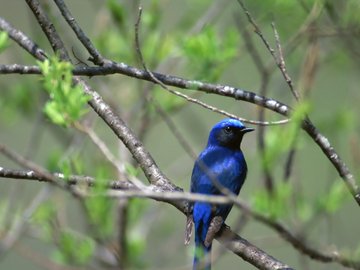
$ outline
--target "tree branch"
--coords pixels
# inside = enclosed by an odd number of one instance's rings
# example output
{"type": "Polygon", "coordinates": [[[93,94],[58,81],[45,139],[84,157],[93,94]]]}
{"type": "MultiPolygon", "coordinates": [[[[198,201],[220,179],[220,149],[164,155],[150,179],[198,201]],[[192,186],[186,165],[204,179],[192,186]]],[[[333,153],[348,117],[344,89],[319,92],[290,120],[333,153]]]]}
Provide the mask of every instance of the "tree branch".
{"type": "MultiPolygon", "coordinates": [[[[331,145],[328,139],[318,131],[318,130],[313,124],[310,119],[306,116],[302,123],[302,127],[318,145],[326,156],[334,166],[338,172],[340,176],[344,181],[348,189],[359,206],[360,206],[360,188],[357,183],[354,177],[347,166],[339,156],[331,145]]],[[[241,0],[237,0],[247,17],[249,22],[254,28],[256,33],[260,38],[274,59],[278,66],[284,78],[296,99],[298,100],[299,96],[298,92],[293,88],[292,81],[286,70],[282,52],[278,35],[276,30],[274,26],[275,35],[280,56],[280,60],[277,60],[276,54],[263,34],[250,13],[247,9],[244,4],[241,0]]]]}
{"type": "MultiPolygon", "coordinates": [[[[82,85],[86,93],[90,94],[93,98],[89,103],[99,115],[109,126],[113,131],[124,143],[139,163],[147,178],[154,187],[160,187],[166,190],[179,190],[179,188],[172,184],[162,173],[151,156],[136,137],[135,135],[118,116],[114,114],[110,107],[104,102],[99,94],[91,89],[85,82],[78,78],[73,78],[82,85]]],[[[158,80],[167,85],[185,89],[194,89],[205,92],[226,96],[256,104],[269,109],[286,116],[291,115],[291,108],[275,100],[260,96],[253,93],[229,86],[217,85],[196,81],[187,80],[173,76],[156,73],[152,73],[158,80]]],[[[304,121],[303,127],[313,139],[320,147],[333,164],[347,184],[351,192],[360,205],[360,192],[354,178],[345,164],[339,157],[328,141],[315,127],[311,122],[304,121]]],[[[116,63],[112,63],[103,67],[79,67],[74,70],[74,74],[91,76],[98,75],[104,75],[118,73],[144,80],[153,81],[148,72],[134,68],[123,63],[116,63]]],[[[48,19],[43,17],[35,1],[31,1],[27,0],[34,13],[52,45],[55,51],[60,51],[63,59],[69,59],[62,43],[56,37],[56,33],[48,19]]],[[[10,35],[11,28],[5,21],[0,18],[0,28],[9,33],[9,36],[39,60],[45,60],[45,54],[38,51],[36,46],[32,41],[28,39],[24,41],[24,35],[20,32],[10,35]]],[[[246,259],[253,262],[253,260],[249,254],[241,253],[246,259]]],[[[12,66],[13,71],[25,71],[16,66],[12,66]]],[[[35,72],[36,70],[30,68],[24,72],[35,72]]],[[[265,255],[271,260],[271,256],[265,255]]],[[[236,252],[241,252],[240,248],[236,252]]]]}
{"type": "Polygon", "coordinates": [[[70,58],[61,39],[56,30],[53,24],[51,23],[46,14],[37,0],[26,0],[26,2],[30,8],[47,38],[49,40],[50,44],[54,51],[54,52],[59,53],[60,58],[63,59],[70,61],[70,58]]]}
{"type": "MultiPolygon", "coordinates": [[[[152,185],[168,191],[181,191],[181,189],[172,184],[162,173],[151,156],[136,136],[119,117],[112,110],[103,100],[99,94],[91,89],[91,87],[82,80],[74,76],[74,81],[82,86],[85,92],[93,97],[89,102],[89,104],[94,110],[107,124],[119,139],[124,143],[131,153],[142,169],[146,177],[152,185]]],[[[56,51],[60,51],[60,57],[63,59],[68,59],[68,56],[61,41],[52,25],[46,16],[42,12],[40,7],[36,1],[27,0],[27,2],[32,9],[34,14],[37,18],[39,23],[46,34],[55,52],[56,51]]],[[[251,258],[241,250],[234,250],[243,258],[255,265],[261,263],[255,261],[253,255],[251,258]]],[[[264,252],[257,248],[257,252],[261,253],[261,258],[269,258],[269,260],[275,260],[264,252]]],[[[279,265],[285,266],[278,269],[288,268],[289,267],[279,262],[279,265]]],[[[269,269],[264,265],[263,269],[269,269]]],[[[21,42],[19,39],[17,42],[21,42]]]]}
{"type": "MultiPolygon", "coordinates": [[[[252,92],[225,85],[206,83],[198,81],[184,79],[179,77],[153,72],[152,73],[155,77],[164,84],[166,85],[184,89],[195,89],[207,93],[230,97],[258,105],[278,113],[287,117],[291,116],[292,109],[288,106],[274,99],[258,95],[252,92]]],[[[360,205],[360,189],[354,177],[347,166],[340,157],[332,146],[327,138],[319,132],[319,131],[309,120],[304,120],[302,126],[302,127],[320,148],[333,165],[341,177],[345,182],[350,192],[353,196],[356,202],[360,205]]],[[[90,76],[116,74],[121,74],[135,78],[150,81],[154,81],[146,71],[121,63],[112,62],[111,64],[101,67],[76,67],[74,70],[74,75],[83,75],[90,76]]],[[[40,70],[34,67],[28,69],[33,73],[39,74],[40,70]]],[[[17,67],[15,71],[22,74],[24,70],[17,67]]],[[[0,72],[3,68],[0,64],[0,72]]],[[[18,39],[17,41],[21,43],[18,39]]]]}
{"type": "MultiPolygon", "coordinates": [[[[37,59],[41,60],[45,60],[47,58],[46,53],[35,44],[30,38],[26,36],[23,32],[16,29],[14,27],[1,17],[0,18],[0,29],[8,33],[9,37],[13,40],[20,46],[37,59]]],[[[36,66],[37,70],[40,71],[38,67],[36,66]]],[[[37,72],[37,74],[41,74],[39,73],[37,72]]]]}
{"type": "Polygon", "coordinates": [[[106,60],[99,52],[95,47],[90,40],[79,26],[74,18],[62,0],[54,0],[54,1],[61,12],[61,13],[78,38],[87,50],[92,57],[88,59],[90,61],[97,65],[101,66],[110,61],[106,60]]]}
{"type": "MultiPolygon", "coordinates": [[[[88,193],[83,196],[107,196],[121,199],[138,198],[148,198],[168,203],[174,206],[186,215],[188,210],[187,203],[193,201],[197,201],[221,204],[225,204],[234,201],[226,196],[215,196],[185,192],[181,192],[174,190],[167,190],[160,186],[151,185],[138,187],[128,180],[123,180],[118,180],[106,181],[109,190],[105,193],[97,194],[88,193]]],[[[351,267],[355,269],[360,269],[360,262],[344,255],[338,252],[333,252],[327,253],[318,248],[312,248],[302,239],[295,235],[283,224],[265,215],[254,211],[250,206],[240,199],[238,199],[235,205],[240,208],[243,212],[249,215],[259,222],[275,230],[282,238],[290,243],[297,250],[315,260],[327,263],[335,262],[347,267],[351,267]]],[[[244,239],[236,235],[227,225],[223,229],[217,237],[218,240],[233,252],[252,264],[248,257],[253,252],[254,257],[265,256],[262,251],[255,247],[244,239]],[[242,254],[245,251],[246,255],[242,254]]],[[[47,181],[49,180],[33,171],[13,170],[0,167],[0,177],[27,180],[47,181]]],[[[91,187],[98,184],[94,178],[87,176],[71,175],[65,178],[63,174],[57,173],[53,173],[54,177],[70,185],[76,185],[84,183],[91,187]]],[[[268,255],[264,258],[269,261],[263,263],[267,265],[271,262],[277,266],[278,260],[271,261],[272,256],[268,255]]],[[[274,269],[268,265],[261,269],[274,269]]]]}

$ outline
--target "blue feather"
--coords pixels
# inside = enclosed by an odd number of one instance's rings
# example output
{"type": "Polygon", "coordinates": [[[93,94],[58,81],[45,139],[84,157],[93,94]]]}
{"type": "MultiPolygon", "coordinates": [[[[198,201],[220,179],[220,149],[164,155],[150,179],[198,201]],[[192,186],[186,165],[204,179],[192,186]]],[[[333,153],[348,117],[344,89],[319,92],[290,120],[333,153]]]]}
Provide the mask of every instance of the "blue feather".
{"type": "MultiPolygon", "coordinates": [[[[195,193],[214,195],[222,195],[219,186],[223,187],[235,194],[238,195],[247,175],[247,165],[243,154],[240,148],[240,145],[244,134],[253,130],[244,126],[240,121],[233,119],[224,119],[215,125],[210,132],[207,146],[199,156],[194,165],[191,180],[191,185],[190,192],[195,193]]],[[[205,239],[208,233],[211,222],[215,216],[220,216],[224,222],[232,207],[232,204],[215,205],[203,202],[195,202],[193,205],[193,219],[195,226],[195,250],[193,270],[203,269],[210,270],[212,265],[210,263],[211,245],[205,246],[205,239]]]]}

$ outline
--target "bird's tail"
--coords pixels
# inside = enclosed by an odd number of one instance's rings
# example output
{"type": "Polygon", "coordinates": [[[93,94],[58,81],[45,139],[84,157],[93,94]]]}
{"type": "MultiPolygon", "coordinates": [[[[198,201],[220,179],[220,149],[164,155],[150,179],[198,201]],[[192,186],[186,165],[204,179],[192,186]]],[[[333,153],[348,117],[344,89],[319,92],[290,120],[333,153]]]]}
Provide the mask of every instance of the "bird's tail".
{"type": "Polygon", "coordinates": [[[193,270],[211,270],[211,245],[207,247],[200,241],[196,241],[199,239],[195,239],[195,247],[193,265],[193,270]]]}

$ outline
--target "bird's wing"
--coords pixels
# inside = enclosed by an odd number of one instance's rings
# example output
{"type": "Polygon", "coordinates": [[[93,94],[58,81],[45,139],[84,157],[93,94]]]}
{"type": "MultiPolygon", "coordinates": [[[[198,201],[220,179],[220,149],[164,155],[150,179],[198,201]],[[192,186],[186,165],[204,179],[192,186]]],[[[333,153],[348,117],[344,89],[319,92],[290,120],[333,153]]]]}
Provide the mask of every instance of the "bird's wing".
{"type": "Polygon", "coordinates": [[[221,194],[214,182],[215,179],[220,184],[237,195],[238,194],[246,176],[247,168],[242,152],[238,151],[235,152],[224,148],[210,148],[203,151],[195,163],[192,175],[191,184],[191,192],[216,195],[221,194]]]}

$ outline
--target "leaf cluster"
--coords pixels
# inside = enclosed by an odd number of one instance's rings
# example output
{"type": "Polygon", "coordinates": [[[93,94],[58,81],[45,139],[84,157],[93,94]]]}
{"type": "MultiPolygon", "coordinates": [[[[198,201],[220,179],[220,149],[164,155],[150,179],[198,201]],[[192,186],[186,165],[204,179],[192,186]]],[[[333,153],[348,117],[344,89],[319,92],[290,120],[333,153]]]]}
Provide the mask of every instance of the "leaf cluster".
{"type": "Polygon", "coordinates": [[[72,78],[72,65],[68,62],[61,62],[57,57],[53,57],[43,62],[37,62],[43,75],[43,83],[44,89],[48,92],[50,99],[46,104],[44,108],[44,112],[53,123],[58,125],[67,127],[80,119],[87,111],[84,107],[91,98],[85,94],[79,85],[74,85],[72,78]]]}
{"type": "Polygon", "coordinates": [[[67,228],[60,228],[56,221],[57,219],[57,211],[53,203],[47,203],[41,205],[34,214],[31,219],[32,224],[36,226],[38,230],[41,234],[45,241],[52,243],[54,238],[55,240],[56,248],[52,255],[54,259],[60,263],[68,265],[86,265],[93,256],[95,249],[95,243],[93,239],[85,235],[67,228]]]}

